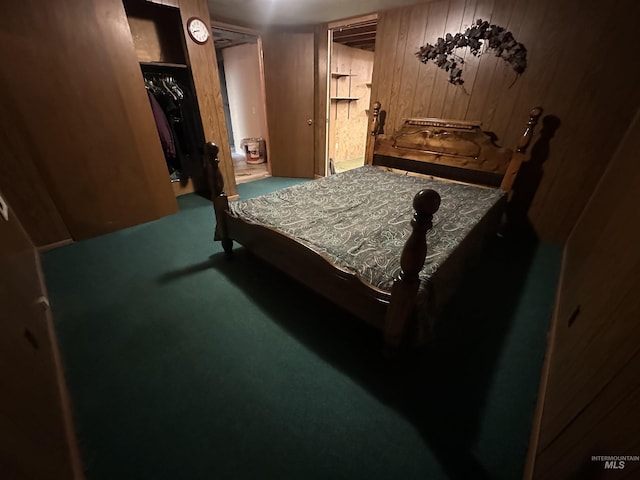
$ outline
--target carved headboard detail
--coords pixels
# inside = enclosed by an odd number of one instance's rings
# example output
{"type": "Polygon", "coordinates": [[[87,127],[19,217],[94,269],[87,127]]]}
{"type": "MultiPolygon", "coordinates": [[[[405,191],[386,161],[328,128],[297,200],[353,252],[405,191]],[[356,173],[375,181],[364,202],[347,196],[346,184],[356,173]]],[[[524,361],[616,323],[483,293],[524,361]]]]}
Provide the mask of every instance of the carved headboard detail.
{"type": "MultiPolygon", "coordinates": [[[[391,135],[377,134],[379,127],[377,121],[380,103],[375,102],[371,134],[375,136],[372,164],[387,167],[457,180],[493,186],[505,186],[503,180],[507,171],[512,175],[514,155],[513,150],[496,145],[493,136],[482,130],[480,122],[430,118],[406,118],[400,127],[391,135]]],[[[523,137],[528,145],[531,135],[531,130],[542,110],[534,108],[530,115],[530,123],[523,137]]],[[[518,155],[525,153],[519,150],[518,155]]],[[[509,182],[507,190],[512,186],[509,182]]]]}

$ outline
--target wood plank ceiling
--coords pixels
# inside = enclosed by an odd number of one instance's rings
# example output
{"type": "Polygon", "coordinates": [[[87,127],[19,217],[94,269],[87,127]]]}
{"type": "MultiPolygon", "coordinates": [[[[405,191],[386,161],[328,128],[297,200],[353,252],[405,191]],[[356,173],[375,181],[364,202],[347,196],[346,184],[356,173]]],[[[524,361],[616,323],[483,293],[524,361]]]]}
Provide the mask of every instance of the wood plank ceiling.
{"type": "Polygon", "coordinates": [[[377,20],[372,20],[367,22],[357,24],[352,26],[340,27],[333,30],[333,41],[344,45],[369,51],[375,51],[375,41],[377,24],[377,20]]]}

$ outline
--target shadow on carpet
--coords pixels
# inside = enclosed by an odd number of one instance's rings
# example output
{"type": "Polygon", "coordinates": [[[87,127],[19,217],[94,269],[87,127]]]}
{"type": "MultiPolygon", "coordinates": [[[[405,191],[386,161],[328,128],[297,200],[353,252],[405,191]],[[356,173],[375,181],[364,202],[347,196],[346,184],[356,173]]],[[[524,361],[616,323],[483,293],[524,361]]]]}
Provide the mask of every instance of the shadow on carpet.
{"type": "MultiPolygon", "coordinates": [[[[87,479],[264,478],[303,479],[521,479],[560,263],[560,248],[536,242],[531,236],[515,236],[493,242],[480,262],[474,266],[437,326],[435,342],[427,350],[415,351],[392,363],[382,360],[380,334],[238,247],[231,262],[225,259],[219,244],[212,244],[213,214],[211,203],[195,194],[179,198],[181,211],[177,215],[47,252],[42,259],[87,479]]],[[[238,186],[244,198],[293,184],[300,180],[272,178],[238,186]]]]}
{"type": "Polygon", "coordinates": [[[557,247],[539,244],[530,234],[521,232],[507,239],[495,239],[489,246],[483,258],[474,265],[438,322],[433,342],[425,348],[407,352],[391,362],[382,357],[381,334],[236,245],[233,258],[228,260],[222,252],[196,268],[214,267],[254,301],[299,341],[405,417],[418,428],[426,443],[451,479],[521,478],[546,342],[546,331],[550,318],[559,258],[557,247]]]}

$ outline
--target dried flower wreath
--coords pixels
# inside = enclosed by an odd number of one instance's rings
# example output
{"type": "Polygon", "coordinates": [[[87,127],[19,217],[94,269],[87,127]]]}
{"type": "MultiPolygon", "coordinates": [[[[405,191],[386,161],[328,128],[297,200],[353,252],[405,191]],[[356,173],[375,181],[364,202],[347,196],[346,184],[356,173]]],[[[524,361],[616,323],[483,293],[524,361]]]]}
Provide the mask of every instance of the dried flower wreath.
{"type": "Polygon", "coordinates": [[[513,69],[519,75],[525,71],[527,62],[526,57],[527,51],[524,45],[515,40],[512,33],[497,25],[479,19],[463,33],[458,33],[454,35],[447,33],[444,38],[438,38],[435,45],[429,44],[422,46],[416,54],[420,61],[425,64],[430,61],[435,62],[438,67],[449,73],[449,82],[455,85],[462,85],[465,81],[461,78],[462,72],[463,58],[453,53],[454,49],[469,47],[469,51],[475,56],[480,56],[488,50],[493,51],[497,57],[504,59],[513,69]],[[483,42],[487,42],[486,47],[483,42]]]}

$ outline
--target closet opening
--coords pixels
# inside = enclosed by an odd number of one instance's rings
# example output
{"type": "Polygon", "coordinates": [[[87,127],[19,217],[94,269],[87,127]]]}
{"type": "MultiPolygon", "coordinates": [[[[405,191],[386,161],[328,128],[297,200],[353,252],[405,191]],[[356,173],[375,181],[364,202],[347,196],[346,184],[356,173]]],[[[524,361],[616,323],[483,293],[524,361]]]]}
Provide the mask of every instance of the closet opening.
{"type": "Polygon", "coordinates": [[[238,27],[213,24],[213,38],[217,57],[222,97],[232,157],[236,183],[242,183],[259,179],[270,175],[270,165],[267,156],[267,127],[261,37],[255,33],[238,27]]]}
{"type": "Polygon", "coordinates": [[[364,165],[367,140],[367,132],[372,79],[377,21],[377,14],[365,17],[337,22],[329,25],[329,94],[328,103],[327,156],[328,172],[333,173],[349,170],[364,165]]]}
{"type": "Polygon", "coordinates": [[[124,0],[123,2],[146,90],[165,161],[167,170],[167,181],[171,182],[175,196],[193,192],[206,191],[208,187],[204,171],[204,150],[205,138],[191,71],[187,64],[187,57],[184,37],[180,14],[176,8],[132,0],[124,0]]]}
{"type": "Polygon", "coordinates": [[[203,190],[205,186],[204,179],[202,174],[204,135],[190,73],[186,65],[177,65],[140,62],[145,85],[160,138],[170,181],[184,186],[191,182],[195,191],[203,190]]]}

